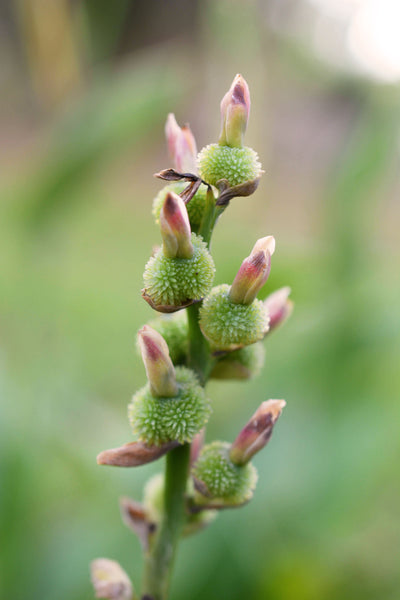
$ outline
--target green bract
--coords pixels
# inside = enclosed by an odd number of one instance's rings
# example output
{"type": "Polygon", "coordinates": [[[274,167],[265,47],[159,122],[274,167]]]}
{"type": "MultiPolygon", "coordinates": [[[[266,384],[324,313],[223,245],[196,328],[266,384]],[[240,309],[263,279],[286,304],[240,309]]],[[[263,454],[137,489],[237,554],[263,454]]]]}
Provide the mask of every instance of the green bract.
{"type": "Polygon", "coordinates": [[[193,371],[184,367],[176,367],[176,378],[179,389],[178,396],[170,398],[155,397],[151,394],[149,384],[147,384],[134,395],[131,403],[128,407],[128,415],[133,431],[137,436],[139,440],[149,445],[160,445],[167,442],[176,440],[182,443],[191,442],[193,438],[207,422],[211,412],[210,402],[206,397],[204,389],[199,385],[197,378],[193,371]]]}
{"type": "MultiPolygon", "coordinates": [[[[206,199],[207,187],[203,183],[190,201],[186,205],[191,226],[196,229],[200,224],[203,216],[206,199]]],[[[154,199],[152,211],[156,221],[156,223],[159,223],[159,218],[161,210],[168,192],[172,191],[179,195],[189,185],[188,182],[175,182],[164,187],[157,195],[154,199]]]]}
{"type": "Polygon", "coordinates": [[[252,149],[248,147],[237,148],[239,147],[222,146],[218,144],[210,144],[202,149],[198,156],[198,166],[200,175],[203,180],[214,186],[220,179],[227,179],[231,187],[257,178],[261,173],[261,165],[258,159],[258,154],[252,149]]]}
{"type": "Polygon", "coordinates": [[[230,285],[224,284],[214,288],[205,299],[200,310],[200,328],[215,349],[224,350],[229,350],[254,343],[262,339],[268,329],[269,319],[267,312],[262,302],[256,299],[249,305],[236,304],[231,302],[229,298],[230,285]]]}
{"type": "Polygon", "coordinates": [[[216,441],[205,446],[192,470],[197,492],[195,497],[196,503],[215,506],[234,506],[243,504],[251,499],[257,482],[257,471],[251,463],[241,466],[237,466],[230,460],[229,455],[230,443],[216,441]]]}
{"type": "Polygon", "coordinates": [[[186,361],[188,350],[188,329],[187,316],[184,310],[167,316],[161,316],[147,323],[155,330],[162,335],[168,346],[171,359],[174,365],[184,364],[186,361]]]}
{"type": "Polygon", "coordinates": [[[194,249],[193,256],[189,258],[169,258],[164,255],[162,248],[149,260],[145,267],[144,278],[145,293],[155,306],[159,305],[180,306],[188,302],[201,300],[209,291],[212,285],[215,272],[214,263],[205,243],[200,236],[192,233],[191,239],[194,249]]]}
{"type": "Polygon", "coordinates": [[[262,342],[259,342],[230,352],[218,359],[212,371],[210,377],[218,379],[246,379],[258,375],[264,363],[265,354],[265,350],[262,342]]]}

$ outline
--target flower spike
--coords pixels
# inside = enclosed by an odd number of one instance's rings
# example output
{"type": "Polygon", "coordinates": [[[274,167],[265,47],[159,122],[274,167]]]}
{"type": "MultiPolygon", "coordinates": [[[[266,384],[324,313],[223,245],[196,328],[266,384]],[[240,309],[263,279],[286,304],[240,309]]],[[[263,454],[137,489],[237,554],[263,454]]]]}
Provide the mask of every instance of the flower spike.
{"type": "Polygon", "coordinates": [[[221,101],[221,111],[222,127],[219,144],[224,146],[237,147],[239,148],[243,146],[243,137],[247,127],[250,109],[250,93],[246,80],[238,73],[234,79],[230,88],[221,101]]]}
{"type": "Polygon", "coordinates": [[[173,113],[169,113],[166,123],[165,132],[170,156],[174,163],[174,167],[178,172],[185,173],[187,172],[197,174],[197,168],[196,164],[197,154],[197,148],[195,139],[191,130],[188,124],[180,128],[173,113]]]}
{"type": "Polygon", "coordinates": [[[163,251],[165,256],[169,258],[190,258],[193,254],[193,245],[191,239],[191,229],[187,210],[182,198],[172,191],[169,191],[166,197],[160,213],[160,223],[161,233],[163,240],[163,251]]]}
{"type": "Polygon", "coordinates": [[[177,395],[178,391],[176,380],[175,370],[169,354],[168,346],[162,336],[148,325],[146,325],[138,332],[139,345],[150,386],[151,392],[155,397],[172,397],[177,395]]]}
{"type": "Polygon", "coordinates": [[[262,403],[246,425],[239,434],[233,443],[230,450],[230,458],[235,465],[244,465],[248,463],[254,455],[262,449],[268,442],[272,434],[273,428],[283,409],[286,404],[285,400],[269,400],[262,403]]]}

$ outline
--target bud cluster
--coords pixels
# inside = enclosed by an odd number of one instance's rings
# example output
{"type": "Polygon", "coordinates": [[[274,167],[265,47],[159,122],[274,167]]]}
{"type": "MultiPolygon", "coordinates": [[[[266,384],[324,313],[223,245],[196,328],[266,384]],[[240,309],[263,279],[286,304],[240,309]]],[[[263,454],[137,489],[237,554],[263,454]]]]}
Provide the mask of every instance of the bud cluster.
{"type": "MultiPolygon", "coordinates": [[[[242,261],[232,282],[213,287],[215,265],[209,248],[212,231],[219,217],[234,197],[251,195],[255,190],[262,172],[256,151],[242,145],[250,111],[250,94],[246,81],[238,74],[221,102],[221,133],[218,143],[208,145],[197,155],[196,141],[188,125],[180,128],[173,114],[168,115],[166,126],[167,144],[173,167],[157,174],[169,182],[159,193],[153,203],[153,212],[160,230],[161,244],[145,265],[143,298],[160,314],[138,332],[137,346],[144,364],[147,381],[134,395],[128,407],[128,416],[134,439],[124,445],[101,452],[97,459],[99,464],[126,467],[140,466],[167,456],[167,474],[158,474],[147,483],[142,503],[125,498],[121,500],[121,513],[124,521],[139,537],[149,563],[142,597],[165,600],[165,565],[170,561],[171,549],[177,538],[171,529],[180,514],[181,532],[186,535],[197,531],[212,522],[219,510],[243,505],[251,499],[257,483],[257,472],[251,460],[267,443],[285,404],[284,400],[269,400],[262,403],[232,443],[215,441],[204,445],[205,429],[213,409],[204,389],[208,378],[244,380],[259,374],[265,359],[264,338],[290,315],[292,308],[287,287],[274,291],[263,301],[256,298],[269,279],[275,246],[275,238],[269,234],[256,241],[248,256],[242,261]],[[182,472],[182,458],[173,463],[177,455],[187,457],[187,467],[182,472]],[[181,502],[180,510],[173,506],[172,502],[181,502]]],[[[92,564],[92,579],[98,597],[134,598],[134,590],[125,572],[113,561],[99,559],[92,564]]]]}

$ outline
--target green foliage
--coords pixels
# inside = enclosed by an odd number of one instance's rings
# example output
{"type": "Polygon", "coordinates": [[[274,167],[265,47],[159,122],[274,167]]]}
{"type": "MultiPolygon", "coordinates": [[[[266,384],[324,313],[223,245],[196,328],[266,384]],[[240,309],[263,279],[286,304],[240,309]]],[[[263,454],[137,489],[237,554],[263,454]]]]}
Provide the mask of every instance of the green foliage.
{"type": "Polygon", "coordinates": [[[258,155],[252,148],[246,147],[241,148],[225,146],[221,146],[218,144],[210,144],[201,150],[198,157],[199,173],[203,180],[214,186],[220,179],[226,179],[231,186],[237,185],[256,178],[261,174],[261,165],[258,159],[258,155]]]}
{"type": "Polygon", "coordinates": [[[205,446],[194,466],[192,472],[197,484],[196,502],[200,504],[208,504],[226,506],[238,506],[250,500],[257,482],[257,471],[251,463],[241,466],[234,465],[229,457],[230,443],[216,441],[205,446]]]}
{"type": "Polygon", "coordinates": [[[228,350],[254,343],[262,339],[268,326],[269,318],[262,302],[256,299],[249,305],[235,304],[230,301],[229,296],[230,285],[223,284],[214,288],[205,299],[200,310],[200,325],[203,332],[214,348],[220,350],[228,350]]]}
{"type": "Polygon", "coordinates": [[[203,389],[199,384],[197,378],[191,370],[184,367],[176,367],[176,377],[179,389],[178,397],[172,398],[153,397],[148,383],[134,395],[131,403],[128,408],[128,415],[133,431],[137,435],[138,439],[150,445],[160,445],[167,442],[176,440],[182,443],[191,441],[207,422],[211,413],[211,407],[203,389]]]}
{"type": "Polygon", "coordinates": [[[192,232],[192,243],[195,251],[190,259],[176,258],[168,258],[164,254],[161,247],[145,266],[144,279],[145,291],[155,305],[162,305],[179,306],[191,300],[200,300],[209,292],[214,278],[215,270],[213,259],[201,237],[192,232]]]}

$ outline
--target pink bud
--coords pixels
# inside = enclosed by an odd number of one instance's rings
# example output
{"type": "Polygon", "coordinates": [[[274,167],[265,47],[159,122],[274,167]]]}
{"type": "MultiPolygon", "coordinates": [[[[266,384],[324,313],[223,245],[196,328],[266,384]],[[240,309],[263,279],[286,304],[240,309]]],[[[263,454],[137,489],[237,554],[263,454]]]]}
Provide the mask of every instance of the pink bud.
{"type": "Polygon", "coordinates": [[[204,444],[205,434],[205,428],[203,428],[197,433],[193,439],[191,446],[190,459],[190,463],[193,464],[195,463],[197,459],[204,444]]]}
{"type": "Polygon", "coordinates": [[[139,343],[140,348],[152,394],[157,397],[172,397],[177,395],[178,389],[176,381],[175,370],[170,356],[168,347],[163,337],[156,331],[146,324],[138,333],[139,343]]]}
{"type": "Polygon", "coordinates": [[[97,456],[97,463],[100,465],[105,465],[123,467],[131,467],[140,466],[152,462],[156,460],[165,454],[170,450],[178,446],[178,442],[174,441],[166,443],[160,446],[150,446],[142,442],[138,441],[129,443],[117,448],[114,448],[103,451],[97,456]]]}
{"type": "Polygon", "coordinates": [[[271,294],[265,299],[264,304],[268,312],[270,319],[270,331],[285,321],[290,315],[293,309],[293,303],[288,298],[291,292],[290,287],[284,287],[279,289],[271,294]]]}
{"type": "Polygon", "coordinates": [[[173,192],[168,192],[161,210],[160,217],[160,225],[163,242],[163,251],[165,256],[169,258],[190,258],[193,254],[193,246],[191,240],[191,231],[189,219],[186,207],[181,197],[173,192]]]}
{"type": "Polygon", "coordinates": [[[234,147],[243,147],[243,137],[247,127],[250,109],[250,94],[248,86],[244,78],[239,73],[234,79],[230,88],[221,101],[221,112],[222,126],[221,135],[219,140],[219,144],[234,147]]]}
{"type": "Polygon", "coordinates": [[[174,162],[174,166],[177,171],[181,173],[187,172],[197,174],[197,149],[195,139],[188,125],[186,125],[181,128],[178,124],[173,113],[170,113],[167,118],[165,129],[169,153],[171,158],[174,162]]]}
{"type": "Polygon", "coordinates": [[[151,534],[155,529],[155,524],[149,521],[145,508],[142,504],[127,497],[122,497],[120,500],[120,509],[122,520],[138,537],[144,552],[147,552],[149,548],[149,542],[151,534]]]}
{"type": "Polygon", "coordinates": [[[259,291],[268,279],[271,267],[271,256],[275,249],[275,240],[271,235],[258,240],[254,246],[252,252],[243,262],[233,282],[229,293],[229,297],[232,302],[238,304],[251,304],[256,297],[259,291]]]}
{"type": "Polygon", "coordinates": [[[231,446],[230,455],[232,462],[238,465],[244,465],[259,451],[267,444],[272,434],[273,428],[283,409],[286,404],[285,400],[269,400],[262,403],[246,425],[239,434],[231,446]]]}
{"type": "Polygon", "coordinates": [[[115,561],[104,558],[95,559],[91,564],[91,577],[95,592],[97,598],[105,598],[111,600],[132,600],[134,593],[132,585],[128,576],[118,563],[115,561]]]}

